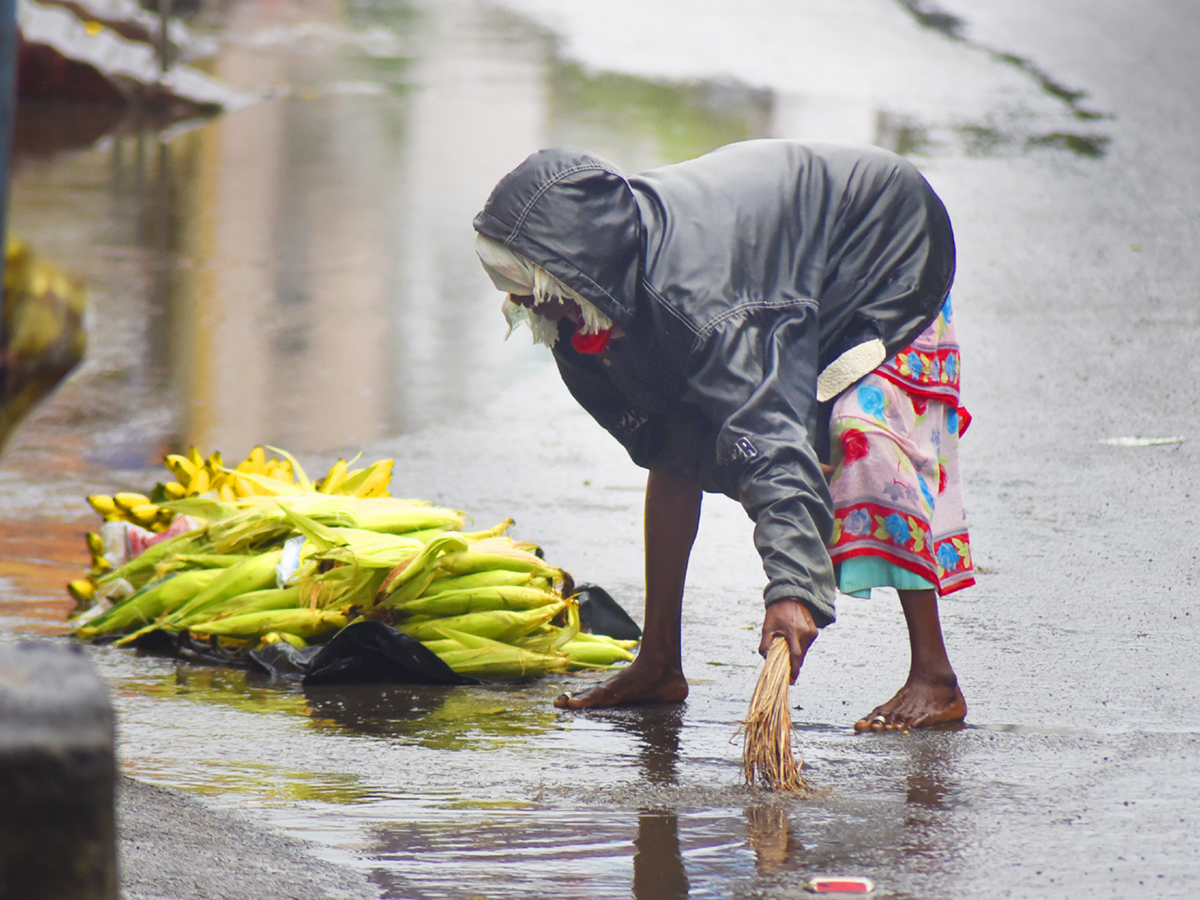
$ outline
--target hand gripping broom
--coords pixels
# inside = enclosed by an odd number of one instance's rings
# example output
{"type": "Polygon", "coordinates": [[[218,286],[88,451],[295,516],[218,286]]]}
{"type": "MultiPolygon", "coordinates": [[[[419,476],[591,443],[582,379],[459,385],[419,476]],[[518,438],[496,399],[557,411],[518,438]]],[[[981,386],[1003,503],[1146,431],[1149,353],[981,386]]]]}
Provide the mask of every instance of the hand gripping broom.
{"type": "Polygon", "coordinates": [[[802,777],[791,746],[792,725],[789,706],[790,656],[788,645],[783,637],[776,636],[769,648],[764,666],[752,696],[748,712],[737,733],[744,736],[743,767],[747,785],[753,786],[761,781],[769,789],[779,792],[808,793],[808,786],[802,777]]]}

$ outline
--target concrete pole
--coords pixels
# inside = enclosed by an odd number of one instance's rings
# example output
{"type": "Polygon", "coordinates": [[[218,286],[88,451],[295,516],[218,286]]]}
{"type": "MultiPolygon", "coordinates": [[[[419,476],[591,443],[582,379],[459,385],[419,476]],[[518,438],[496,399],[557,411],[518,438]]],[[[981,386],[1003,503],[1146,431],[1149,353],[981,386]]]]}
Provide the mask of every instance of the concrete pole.
{"type": "Polygon", "coordinates": [[[24,900],[118,900],[115,804],[116,767],[113,712],[105,685],[78,644],[47,640],[0,646],[0,897],[24,900]]]}
{"type": "MultiPolygon", "coordinates": [[[[11,151],[15,118],[17,61],[16,0],[0,0],[0,286],[3,282],[5,261],[6,233],[11,165],[11,151]]],[[[5,346],[6,338],[3,329],[3,296],[0,290],[0,350],[5,346]]],[[[4,383],[0,377],[0,387],[4,383]]]]}

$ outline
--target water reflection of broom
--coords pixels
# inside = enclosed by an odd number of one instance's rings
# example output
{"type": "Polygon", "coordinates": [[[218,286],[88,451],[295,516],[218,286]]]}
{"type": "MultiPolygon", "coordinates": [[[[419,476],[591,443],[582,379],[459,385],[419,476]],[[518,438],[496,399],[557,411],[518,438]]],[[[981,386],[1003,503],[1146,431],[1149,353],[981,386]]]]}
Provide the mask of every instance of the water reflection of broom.
{"type": "Polygon", "coordinates": [[[784,638],[776,635],[767,653],[766,660],[750,702],[749,710],[737,733],[744,735],[743,764],[746,783],[752,786],[760,782],[770,789],[781,792],[807,793],[809,787],[801,775],[791,744],[792,725],[789,706],[790,658],[789,648],[784,638]]]}

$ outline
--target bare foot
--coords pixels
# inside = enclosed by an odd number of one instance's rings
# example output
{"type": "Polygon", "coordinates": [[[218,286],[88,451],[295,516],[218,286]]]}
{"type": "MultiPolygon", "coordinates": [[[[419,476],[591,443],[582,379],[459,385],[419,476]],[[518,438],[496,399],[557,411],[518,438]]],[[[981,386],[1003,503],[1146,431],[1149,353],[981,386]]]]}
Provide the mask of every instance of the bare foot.
{"type": "Polygon", "coordinates": [[[855,731],[906,730],[943,723],[963,721],[967,711],[966,701],[953,675],[946,679],[920,679],[910,675],[909,681],[888,701],[870,712],[867,716],[855,723],[855,731]]]}
{"type": "Polygon", "coordinates": [[[600,684],[580,693],[564,693],[554,700],[554,705],[559,708],[579,709],[584,708],[600,708],[658,702],[682,702],[688,696],[688,685],[682,672],[676,669],[659,670],[649,665],[638,666],[639,657],[635,662],[600,684]]]}

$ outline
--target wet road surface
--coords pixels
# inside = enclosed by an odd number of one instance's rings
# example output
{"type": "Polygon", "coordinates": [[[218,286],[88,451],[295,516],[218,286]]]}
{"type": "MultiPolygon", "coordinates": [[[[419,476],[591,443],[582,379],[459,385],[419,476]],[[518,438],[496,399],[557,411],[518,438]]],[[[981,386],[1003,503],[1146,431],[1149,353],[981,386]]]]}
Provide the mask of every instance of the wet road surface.
{"type": "Polygon", "coordinates": [[[883,3],[608,4],[604,9],[512,0],[503,9],[469,3],[237,7],[221,21],[224,49],[215,73],[241,88],[273,90],[264,102],[160,143],[140,134],[20,162],[9,225],[93,287],[92,346],[87,364],[18,435],[0,474],[4,641],[62,629],[63,583],[85,565],[86,494],[152,485],[162,452],[194,444],[238,457],[258,442],[287,447],[316,470],[346,452],[397,458],[394,490],[465,508],[485,527],[507,515],[577,577],[602,584],[639,614],[641,475],[557,386],[549,361],[520,334],[505,344],[495,296],[471,256],[469,221],[496,179],[535,147],[582,143],[632,171],[758,134],[884,144],[911,154],[951,209],[960,251],[954,302],[964,351],[964,401],[976,418],[962,446],[978,586],[942,602],[947,642],[971,709],[963,730],[856,736],[850,724],[903,682],[908,648],[895,596],[840,600],[839,620],[816,643],[791,699],[813,799],[787,801],[743,788],[734,730],[754,687],[761,576],[744,514],[726,499],[709,497],[689,579],[684,640],[691,695],[685,705],[574,715],[549,707],[562,680],[504,689],[307,691],[250,675],[97,648],[92,655],[114,690],[123,771],[256,816],[367,872],[385,897],[799,897],[806,877],[829,872],[872,877],[882,898],[1192,896],[1200,885],[1200,674],[1196,660],[1197,326],[1195,262],[1200,236],[1194,54],[1200,20],[1185,3],[883,3]]]}

